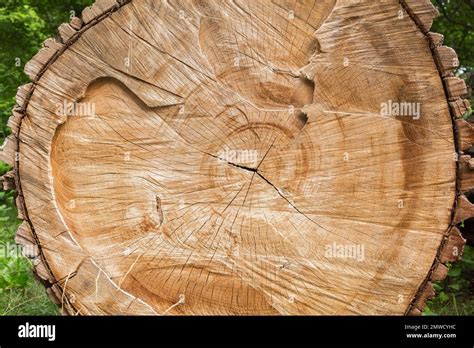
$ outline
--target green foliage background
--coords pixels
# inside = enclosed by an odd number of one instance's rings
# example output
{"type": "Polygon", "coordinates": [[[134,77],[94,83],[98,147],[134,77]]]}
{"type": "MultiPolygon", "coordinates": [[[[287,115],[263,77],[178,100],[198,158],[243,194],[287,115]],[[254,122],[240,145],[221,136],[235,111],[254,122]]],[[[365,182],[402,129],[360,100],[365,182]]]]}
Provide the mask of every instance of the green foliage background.
{"type": "MultiPolygon", "coordinates": [[[[83,8],[90,5],[94,0],[0,0],[0,141],[10,133],[6,125],[13,106],[17,87],[29,81],[23,71],[24,65],[39,49],[45,39],[55,35],[57,27],[64,22],[68,22],[71,16],[80,15],[83,8]]],[[[51,315],[60,314],[57,306],[53,304],[46,295],[43,286],[34,279],[31,272],[31,262],[25,258],[0,252],[0,315],[51,315]]],[[[445,44],[456,49],[462,65],[457,74],[465,79],[471,88],[474,84],[474,0],[432,0],[440,8],[441,16],[435,23],[432,31],[445,34],[445,44]]],[[[474,314],[474,303],[473,299],[474,287],[471,281],[474,277],[474,249],[467,247],[463,261],[450,267],[448,279],[435,285],[439,294],[436,299],[430,302],[425,314],[444,314],[463,315],[474,314]]],[[[0,246],[14,246],[14,235],[19,223],[16,217],[16,209],[13,204],[14,192],[0,192],[0,246]]],[[[0,162],[0,175],[9,170],[8,166],[0,162]]]]}

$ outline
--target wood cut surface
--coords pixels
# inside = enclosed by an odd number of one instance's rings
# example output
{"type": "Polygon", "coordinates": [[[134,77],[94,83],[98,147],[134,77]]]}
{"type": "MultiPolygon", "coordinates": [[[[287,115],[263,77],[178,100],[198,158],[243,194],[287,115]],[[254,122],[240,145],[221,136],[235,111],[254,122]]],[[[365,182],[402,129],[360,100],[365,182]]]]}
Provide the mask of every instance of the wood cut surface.
{"type": "MultiPolygon", "coordinates": [[[[311,314],[404,314],[412,303],[425,282],[450,227],[456,194],[456,151],[452,122],[443,82],[424,32],[398,1],[297,0],[171,1],[133,0],[94,22],[94,11],[108,11],[114,2],[86,10],[89,27],[40,74],[21,123],[18,172],[24,204],[57,297],[68,300],[69,312],[76,314],[296,315],[311,314]]],[[[61,28],[66,39],[74,37],[72,24],[61,28]]],[[[40,71],[31,63],[32,77],[40,71]]],[[[451,57],[451,51],[443,50],[443,57],[451,57]]],[[[443,64],[443,73],[451,68],[443,64]]]]}

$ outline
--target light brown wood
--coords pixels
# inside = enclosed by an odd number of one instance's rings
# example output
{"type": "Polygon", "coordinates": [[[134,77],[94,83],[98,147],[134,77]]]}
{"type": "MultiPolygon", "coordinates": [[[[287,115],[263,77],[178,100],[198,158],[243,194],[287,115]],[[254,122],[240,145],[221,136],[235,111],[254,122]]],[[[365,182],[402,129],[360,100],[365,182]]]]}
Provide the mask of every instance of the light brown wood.
{"type": "Polygon", "coordinates": [[[432,281],[437,281],[444,280],[447,275],[448,271],[448,267],[439,261],[437,259],[433,268],[433,272],[431,278],[432,281]]]}
{"type": "Polygon", "coordinates": [[[400,2],[411,15],[412,18],[419,27],[424,33],[428,33],[432,25],[434,19],[439,13],[437,9],[432,5],[430,1],[420,0],[404,0],[400,2]]]}
{"type": "Polygon", "coordinates": [[[458,199],[456,213],[454,219],[454,221],[456,224],[468,219],[469,218],[474,215],[474,206],[468,199],[465,195],[461,195],[458,199]]]}
{"type": "Polygon", "coordinates": [[[444,80],[448,95],[450,101],[455,101],[464,97],[467,95],[467,88],[465,83],[462,79],[455,77],[448,77],[444,79],[444,80]]]}
{"type": "Polygon", "coordinates": [[[452,48],[445,46],[442,46],[435,48],[434,53],[435,51],[435,56],[439,65],[439,69],[443,76],[447,76],[451,74],[455,69],[459,67],[459,60],[456,53],[452,48]]]}
{"type": "Polygon", "coordinates": [[[472,190],[474,187],[474,173],[472,160],[471,156],[467,155],[463,155],[460,159],[460,166],[459,175],[460,179],[458,185],[459,190],[462,192],[466,192],[472,190]]]}
{"type": "Polygon", "coordinates": [[[58,28],[58,32],[61,39],[63,43],[68,41],[71,37],[77,33],[77,30],[69,23],[64,23],[58,28]]]}
{"type": "Polygon", "coordinates": [[[433,286],[432,283],[428,282],[423,286],[421,294],[417,299],[414,304],[414,307],[420,310],[421,311],[423,310],[426,304],[426,301],[434,297],[435,295],[435,291],[433,286]]]}
{"type": "Polygon", "coordinates": [[[80,30],[82,28],[83,24],[83,20],[77,17],[73,17],[71,20],[70,24],[72,28],[74,28],[76,30],[80,30]]]}
{"type": "Polygon", "coordinates": [[[442,45],[444,40],[444,35],[440,33],[429,32],[428,37],[431,42],[431,49],[435,50],[434,49],[442,45]]]}
{"type": "MultiPolygon", "coordinates": [[[[36,270],[65,312],[72,314],[300,315],[305,314],[420,314],[427,299],[433,296],[432,282],[446,275],[445,263],[453,261],[452,247],[462,248],[463,239],[453,225],[474,214],[467,204],[455,205],[460,188],[471,187],[455,145],[469,143],[471,129],[461,123],[455,139],[448,100],[458,104],[463,93],[461,83],[451,76],[455,52],[441,45],[441,37],[428,31],[436,11],[428,1],[243,0],[231,1],[100,1],[83,11],[83,19],[60,26],[60,39],[49,40],[25,69],[33,83],[21,88],[10,124],[15,131],[4,146],[1,157],[16,167],[3,181],[10,188],[14,176],[20,217],[25,220],[19,235],[31,235],[40,252],[35,261],[36,270]]],[[[25,236],[18,242],[31,244],[25,236]]]]}
{"type": "Polygon", "coordinates": [[[455,122],[456,129],[458,133],[458,148],[463,151],[468,151],[474,144],[474,131],[472,123],[462,119],[457,119],[455,122]]]}
{"type": "Polygon", "coordinates": [[[456,118],[462,118],[469,110],[470,106],[470,102],[467,100],[459,98],[454,101],[449,103],[450,104],[453,115],[456,118]]]}
{"type": "Polygon", "coordinates": [[[442,263],[458,261],[461,257],[464,249],[465,241],[458,228],[454,227],[450,230],[448,235],[443,242],[442,247],[440,251],[440,260],[442,263]]]}

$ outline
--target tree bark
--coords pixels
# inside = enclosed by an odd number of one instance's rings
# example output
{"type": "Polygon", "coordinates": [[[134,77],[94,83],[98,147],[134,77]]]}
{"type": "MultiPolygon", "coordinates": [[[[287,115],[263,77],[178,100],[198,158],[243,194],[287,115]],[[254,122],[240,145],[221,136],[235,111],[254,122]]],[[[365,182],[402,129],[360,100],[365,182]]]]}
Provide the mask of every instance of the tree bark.
{"type": "Polygon", "coordinates": [[[469,149],[472,145],[472,125],[462,117],[470,105],[462,98],[466,91],[464,83],[452,74],[458,63],[455,51],[442,45],[442,35],[428,32],[436,12],[429,1],[275,0],[199,1],[101,0],[59,29],[59,38],[49,39],[25,69],[32,82],[20,88],[9,124],[13,134],[6,140],[1,157],[15,167],[4,179],[4,188],[18,190],[19,217],[24,220],[16,238],[35,262],[35,270],[67,314],[201,314],[262,315],[345,314],[419,314],[434,291],[431,282],[445,278],[448,263],[458,260],[465,242],[456,225],[474,215],[474,207],[463,195],[474,187],[469,149]]]}

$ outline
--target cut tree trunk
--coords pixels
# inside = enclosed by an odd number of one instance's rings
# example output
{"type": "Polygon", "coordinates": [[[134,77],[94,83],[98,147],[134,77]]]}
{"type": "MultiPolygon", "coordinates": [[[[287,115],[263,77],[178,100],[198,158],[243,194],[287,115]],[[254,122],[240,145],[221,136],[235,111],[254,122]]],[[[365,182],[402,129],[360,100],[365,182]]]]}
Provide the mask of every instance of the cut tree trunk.
{"type": "Polygon", "coordinates": [[[461,118],[468,107],[465,84],[452,73],[459,63],[453,50],[442,45],[442,35],[428,32],[436,12],[429,1],[265,0],[210,1],[101,0],[59,29],[59,38],[49,39],[25,69],[32,82],[18,89],[17,104],[9,123],[13,133],[5,142],[1,157],[15,168],[3,178],[5,189],[17,188],[19,216],[23,221],[16,238],[34,262],[35,270],[67,314],[202,314],[206,315],[353,314],[419,314],[434,292],[431,282],[445,278],[448,262],[457,261],[465,243],[456,225],[474,215],[474,207],[464,194],[474,187],[473,165],[469,153],[474,137],[471,123],[461,118]]]}

